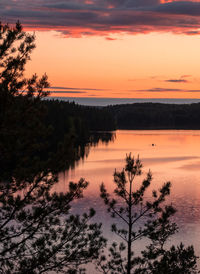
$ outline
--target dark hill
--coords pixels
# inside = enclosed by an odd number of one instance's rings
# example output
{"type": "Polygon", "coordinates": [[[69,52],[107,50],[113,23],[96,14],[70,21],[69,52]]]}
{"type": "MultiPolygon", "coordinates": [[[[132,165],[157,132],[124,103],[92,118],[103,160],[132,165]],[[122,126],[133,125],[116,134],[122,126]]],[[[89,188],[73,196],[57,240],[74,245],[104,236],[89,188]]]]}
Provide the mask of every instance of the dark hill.
{"type": "Polygon", "coordinates": [[[188,104],[176,105],[178,104],[171,104],[149,103],[137,103],[133,104],[128,104],[108,106],[108,110],[112,113],[113,117],[115,117],[116,123],[118,129],[200,129],[200,103],[188,104]]]}

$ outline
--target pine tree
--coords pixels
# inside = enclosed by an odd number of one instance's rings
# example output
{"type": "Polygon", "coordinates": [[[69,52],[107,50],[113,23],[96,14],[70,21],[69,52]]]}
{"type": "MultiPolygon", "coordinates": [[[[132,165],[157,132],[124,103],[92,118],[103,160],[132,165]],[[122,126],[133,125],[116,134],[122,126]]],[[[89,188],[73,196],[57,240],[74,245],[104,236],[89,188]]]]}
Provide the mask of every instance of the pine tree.
{"type": "Polygon", "coordinates": [[[142,172],[142,164],[139,158],[135,159],[129,154],[126,158],[126,163],[125,168],[120,172],[114,171],[114,181],[115,185],[114,194],[118,199],[113,199],[107,191],[104,184],[101,185],[101,196],[112,218],[116,218],[121,224],[120,228],[117,224],[112,224],[112,231],[123,240],[120,244],[114,242],[109,250],[109,258],[104,255],[98,260],[97,264],[98,268],[104,273],[110,273],[114,274],[121,273],[147,274],[186,273],[196,273],[196,257],[192,246],[185,249],[181,243],[178,247],[172,246],[170,250],[165,249],[165,244],[169,238],[177,231],[177,225],[169,219],[176,212],[172,205],[168,205],[162,206],[166,198],[170,193],[171,182],[166,182],[159,191],[152,191],[152,199],[146,200],[145,193],[150,185],[152,180],[152,175],[150,171],[139,187],[134,184],[136,177],[140,176],[142,172]],[[141,256],[134,255],[134,242],[143,238],[150,239],[151,243],[145,250],[141,252],[141,256]]]}
{"type": "Polygon", "coordinates": [[[44,123],[45,108],[43,107],[42,99],[49,94],[44,90],[49,86],[46,74],[40,79],[35,75],[29,79],[24,78],[25,63],[30,59],[30,55],[35,46],[35,36],[24,32],[21,25],[17,23],[13,28],[8,25],[0,24],[0,150],[0,266],[0,272],[5,274],[14,273],[23,274],[48,273],[52,271],[63,273],[77,273],[81,270],[81,266],[97,258],[99,251],[105,246],[105,241],[101,234],[101,224],[91,223],[91,219],[95,213],[93,209],[81,215],[72,215],[70,211],[72,201],[82,198],[84,189],[89,185],[83,178],[77,183],[70,182],[68,189],[65,193],[54,193],[53,188],[58,179],[57,173],[58,169],[52,166],[58,166],[64,161],[64,157],[54,157],[46,156],[51,131],[44,123]]]}

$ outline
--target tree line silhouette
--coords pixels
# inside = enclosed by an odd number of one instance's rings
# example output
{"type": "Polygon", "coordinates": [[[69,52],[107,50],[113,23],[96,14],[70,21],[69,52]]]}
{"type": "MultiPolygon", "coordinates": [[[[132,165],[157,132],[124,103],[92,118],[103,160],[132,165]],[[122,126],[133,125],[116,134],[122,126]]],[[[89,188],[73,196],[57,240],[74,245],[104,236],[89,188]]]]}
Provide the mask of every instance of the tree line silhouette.
{"type": "Polygon", "coordinates": [[[46,100],[41,102],[46,109],[45,124],[52,129],[51,136],[51,146],[50,151],[57,149],[57,145],[63,143],[64,139],[65,140],[71,136],[70,142],[74,144],[74,149],[81,149],[83,155],[85,146],[99,141],[100,138],[103,141],[109,141],[112,137],[112,133],[105,134],[103,132],[115,130],[115,126],[114,119],[112,115],[109,110],[103,108],[99,108],[83,106],[78,105],[78,104],[56,100],[46,100]],[[95,131],[102,131],[102,133],[98,134],[99,138],[95,140],[96,133],[95,135],[95,131]]]}
{"type": "Polygon", "coordinates": [[[182,105],[174,104],[148,103],[135,103],[133,104],[128,104],[109,106],[107,108],[113,115],[115,119],[116,127],[119,129],[200,129],[200,103],[186,104],[180,104],[182,105]]]}
{"type": "MultiPolygon", "coordinates": [[[[140,103],[116,105],[112,105],[105,107],[97,107],[81,106],[76,104],[63,101],[53,100],[47,100],[46,104],[49,110],[48,118],[50,123],[53,123],[54,128],[64,122],[59,120],[63,117],[67,120],[70,115],[74,117],[81,117],[84,121],[84,130],[88,129],[94,131],[108,131],[118,129],[190,129],[200,129],[200,103],[186,104],[174,104],[152,103],[140,103]],[[60,119],[55,118],[53,114],[54,112],[60,119]],[[57,119],[57,124],[55,120],[55,119],[57,119]]],[[[60,126],[60,131],[64,133],[65,125],[60,126]]]]}

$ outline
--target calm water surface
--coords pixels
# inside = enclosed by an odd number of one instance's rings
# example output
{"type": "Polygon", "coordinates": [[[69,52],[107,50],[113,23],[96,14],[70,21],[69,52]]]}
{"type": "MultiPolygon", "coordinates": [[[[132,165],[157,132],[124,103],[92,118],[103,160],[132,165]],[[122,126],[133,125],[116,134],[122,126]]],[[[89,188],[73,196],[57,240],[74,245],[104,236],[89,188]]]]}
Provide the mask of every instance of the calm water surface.
{"type": "MultiPolygon", "coordinates": [[[[61,174],[59,182],[55,189],[58,191],[65,191],[69,181],[77,181],[80,177],[84,177],[90,183],[88,188],[85,192],[85,198],[75,202],[74,209],[81,213],[91,207],[96,208],[97,214],[94,220],[99,221],[103,223],[105,236],[112,240],[114,237],[110,231],[110,224],[114,221],[109,218],[104,207],[103,202],[99,197],[99,186],[103,181],[110,192],[113,190],[113,173],[115,169],[120,170],[123,168],[126,154],[131,152],[135,156],[139,155],[144,167],[142,176],[136,180],[135,185],[136,189],[139,183],[144,177],[149,168],[153,174],[153,179],[151,189],[158,189],[165,181],[171,181],[172,185],[171,194],[167,199],[167,203],[172,203],[177,209],[177,213],[174,218],[179,227],[179,232],[171,239],[171,243],[178,243],[182,240],[186,245],[193,244],[198,255],[200,255],[200,131],[184,130],[174,130],[130,131],[120,130],[116,132],[116,137],[114,141],[107,144],[99,143],[99,145],[91,148],[90,152],[87,158],[78,164],[75,169],[61,174]]],[[[135,246],[136,250],[143,243],[139,242],[135,246]]],[[[147,198],[150,197],[151,190],[147,192],[147,198]]]]}

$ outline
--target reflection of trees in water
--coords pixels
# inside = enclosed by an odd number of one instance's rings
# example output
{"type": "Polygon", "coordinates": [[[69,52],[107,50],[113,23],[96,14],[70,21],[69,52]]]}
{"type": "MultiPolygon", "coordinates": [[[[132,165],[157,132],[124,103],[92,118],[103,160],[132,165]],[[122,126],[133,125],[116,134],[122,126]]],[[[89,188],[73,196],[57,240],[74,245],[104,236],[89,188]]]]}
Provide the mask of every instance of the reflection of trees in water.
{"type": "Polygon", "coordinates": [[[116,137],[116,133],[115,132],[99,131],[95,131],[97,132],[92,132],[90,138],[91,145],[96,146],[100,143],[98,142],[102,142],[102,143],[107,145],[108,143],[113,142],[114,142],[114,141],[116,137]]]}
{"type": "Polygon", "coordinates": [[[97,146],[101,143],[105,144],[106,145],[110,143],[110,142],[114,142],[116,137],[116,133],[114,132],[108,131],[110,132],[104,131],[93,131],[95,132],[91,132],[90,135],[89,140],[84,144],[78,146],[74,148],[74,152],[75,156],[74,158],[69,159],[66,161],[65,170],[71,169],[75,169],[76,166],[78,166],[80,161],[85,159],[88,157],[91,148],[97,146]]]}

